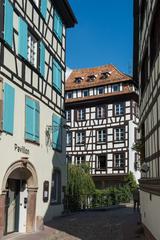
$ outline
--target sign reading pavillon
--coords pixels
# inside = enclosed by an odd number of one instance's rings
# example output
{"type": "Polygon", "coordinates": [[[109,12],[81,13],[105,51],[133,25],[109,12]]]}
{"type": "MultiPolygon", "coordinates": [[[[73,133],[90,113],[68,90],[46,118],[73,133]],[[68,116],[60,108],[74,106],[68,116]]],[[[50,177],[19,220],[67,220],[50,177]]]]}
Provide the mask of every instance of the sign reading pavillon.
{"type": "Polygon", "coordinates": [[[15,151],[29,155],[30,152],[28,148],[27,150],[24,146],[21,146],[21,147],[16,144],[14,144],[14,149],[15,151]]]}

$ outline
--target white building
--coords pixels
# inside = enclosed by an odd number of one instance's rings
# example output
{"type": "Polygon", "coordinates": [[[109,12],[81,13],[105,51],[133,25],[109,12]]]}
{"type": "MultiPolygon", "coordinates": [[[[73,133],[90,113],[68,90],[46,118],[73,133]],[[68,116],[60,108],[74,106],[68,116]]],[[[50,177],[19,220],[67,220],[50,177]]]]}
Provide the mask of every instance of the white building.
{"type": "Polygon", "coordinates": [[[60,215],[63,210],[63,201],[66,182],[65,147],[65,140],[61,137],[65,133],[64,124],[65,124],[64,99],[65,61],[66,28],[75,26],[76,20],[69,4],[67,0],[58,0],[54,1],[50,0],[14,0],[3,0],[0,4],[0,124],[0,156],[1,160],[0,175],[0,237],[11,232],[32,232],[37,230],[42,227],[44,220],[50,220],[53,216],[60,215]]]}
{"type": "Polygon", "coordinates": [[[141,217],[145,232],[145,239],[150,240],[159,240],[160,238],[160,187],[160,123],[160,58],[160,1],[153,0],[151,1],[141,0],[137,1],[135,0],[134,3],[134,54],[134,78],[139,80],[140,92],[140,122],[141,136],[143,145],[142,152],[144,157],[142,160],[142,173],[140,181],[141,196],[141,217]]]}
{"type": "Polygon", "coordinates": [[[78,70],[73,70],[66,82],[65,90],[66,96],[65,104],[67,125],[69,125],[70,129],[67,133],[67,146],[66,148],[68,161],[74,164],[88,162],[90,167],[90,172],[97,187],[101,188],[122,183],[125,177],[129,171],[132,171],[138,180],[140,174],[137,170],[138,164],[136,153],[132,150],[132,146],[135,141],[138,121],[138,98],[137,87],[132,78],[119,71],[117,68],[112,65],[107,65],[98,67],[78,70]]]}

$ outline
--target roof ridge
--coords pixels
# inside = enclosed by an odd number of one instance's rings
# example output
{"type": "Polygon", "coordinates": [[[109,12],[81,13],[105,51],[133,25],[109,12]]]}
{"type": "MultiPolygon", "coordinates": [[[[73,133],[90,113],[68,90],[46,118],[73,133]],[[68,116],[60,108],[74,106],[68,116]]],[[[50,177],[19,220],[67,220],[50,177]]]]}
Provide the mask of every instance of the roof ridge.
{"type": "Polygon", "coordinates": [[[79,68],[75,69],[77,68],[71,70],[74,70],[72,72],[80,71],[93,69],[97,68],[101,68],[111,66],[115,67],[114,66],[113,64],[105,64],[103,65],[96,66],[92,67],[84,68],[79,68]]]}

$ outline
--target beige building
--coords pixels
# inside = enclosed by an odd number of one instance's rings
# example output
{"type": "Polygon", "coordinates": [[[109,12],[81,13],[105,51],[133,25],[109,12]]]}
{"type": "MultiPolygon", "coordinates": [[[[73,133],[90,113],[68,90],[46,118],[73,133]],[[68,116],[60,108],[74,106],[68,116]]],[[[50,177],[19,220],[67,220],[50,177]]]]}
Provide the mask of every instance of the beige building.
{"type": "Polygon", "coordinates": [[[143,155],[141,169],[142,173],[140,182],[141,194],[141,213],[142,221],[145,231],[146,239],[151,240],[160,240],[160,226],[159,228],[160,217],[160,150],[160,98],[160,57],[160,1],[152,0],[149,1],[145,0],[135,0],[134,3],[134,71],[134,78],[139,80],[140,94],[140,124],[142,144],[143,148],[141,149],[142,157],[143,155]]]}
{"type": "Polygon", "coordinates": [[[65,141],[62,137],[65,133],[64,90],[65,68],[65,59],[66,29],[74,26],[76,20],[68,1],[64,0],[34,0],[30,1],[12,0],[3,0],[0,4],[0,110],[0,157],[1,161],[0,174],[0,237],[11,232],[32,232],[37,230],[42,227],[44,221],[50,220],[53,216],[60,215],[63,211],[63,202],[66,183],[65,141]]]}

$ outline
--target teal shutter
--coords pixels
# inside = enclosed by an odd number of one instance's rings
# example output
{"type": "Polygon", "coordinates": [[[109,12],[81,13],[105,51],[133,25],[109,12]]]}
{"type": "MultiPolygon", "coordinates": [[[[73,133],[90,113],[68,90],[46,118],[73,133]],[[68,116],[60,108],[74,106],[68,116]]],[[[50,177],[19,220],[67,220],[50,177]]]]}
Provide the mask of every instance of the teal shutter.
{"type": "Polygon", "coordinates": [[[40,72],[43,77],[45,77],[45,46],[43,42],[40,42],[40,72]]]}
{"type": "Polygon", "coordinates": [[[26,97],[26,105],[25,128],[25,139],[27,140],[36,141],[34,142],[39,142],[39,116],[40,112],[39,109],[39,103],[28,97],[26,97]]]}
{"type": "Polygon", "coordinates": [[[47,0],[41,0],[41,12],[44,18],[46,19],[47,9],[47,0]]]}
{"type": "Polygon", "coordinates": [[[14,106],[15,92],[14,88],[9,85],[6,82],[4,85],[4,99],[3,116],[3,129],[5,132],[13,134],[14,122],[14,106]]]}
{"type": "Polygon", "coordinates": [[[13,37],[13,8],[11,4],[8,0],[5,0],[5,4],[4,19],[4,39],[10,46],[11,47],[12,47],[13,37]]]}
{"type": "Polygon", "coordinates": [[[61,42],[62,38],[62,34],[63,26],[62,21],[60,17],[56,11],[55,10],[54,19],[54,31],[56,35],[59,39],[61,42]]]}
{"type": "Polygon", "coordinates": [[[39,104],[36,100],[35,103],[35,141],[38,142],[39,142],[39,134],[40,120],[40,113],[39,104]]]}
{"type": "Polygon", "coordinates": [[[23,19],[19,17],[19,44],[18,42],[19,46],[18,45],[19,49],[18,47],[19,54],[24,58],[27,59],[28,40],[28,28],[27,24],[23,19]]]}
{"type": "Polygon", "coordinates": [[[27,97],[26,96],[26,101],[25,116],[25,139],[29,140],[34,141],[34,121],[35,123],[34,116],[34,111],[35,107],[34,102],[31,98],[27,97]]]}
{"type": "Polygon", "coordinates": [[[56,61],[55,59],[53,62],[53,80],[52,82],[54,87],[61,93],[62,89],[62,71],[61,67],[56,61]]]}
{"type": "Polygon", "coordinates": [[[53,133],[52,137],[52,141],[53,141],[52,145],[53,149],[55,149],[61,151],[62,149],[62,130],[61,121],[61,117],[55,114],[53,114],[52,121],[52,126],[53,130],[52,135],[53,133]]]}

